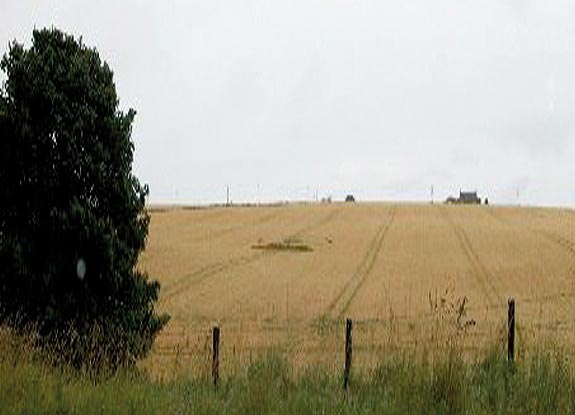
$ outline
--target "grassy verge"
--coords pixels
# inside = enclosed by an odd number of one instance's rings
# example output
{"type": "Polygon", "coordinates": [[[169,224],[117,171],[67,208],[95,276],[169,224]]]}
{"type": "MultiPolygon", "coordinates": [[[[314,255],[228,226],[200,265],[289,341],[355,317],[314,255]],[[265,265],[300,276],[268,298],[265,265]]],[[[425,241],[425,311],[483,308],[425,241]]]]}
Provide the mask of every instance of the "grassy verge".
{"type": "Polygon", "coordinates": [[[529,361],[519,361],[511,368],[499,352],[487,353],[475,362],[463,361],[455,350],[443,358],[432,361],[425,357],[396,357],[382,363],[372,371],[353,374],[350,390],[344,395],[340,376],[320,367],[311,367],[295,376],[286,361],[277,356],[264,357],[237,374],[222,380],[217,392],[209,379],[184,376],[168,382],[152,381],[143,373],[121,373],[96,385],[78,374],[54,368],[24,356],[3,355],[0,359],[0,412],[8,414],[106,414],[303,414],[307,413],[340,414],[560,414],[575,413],[575,380],[571,365],[561,356],[543,352],[534,354],[529,361]]]}

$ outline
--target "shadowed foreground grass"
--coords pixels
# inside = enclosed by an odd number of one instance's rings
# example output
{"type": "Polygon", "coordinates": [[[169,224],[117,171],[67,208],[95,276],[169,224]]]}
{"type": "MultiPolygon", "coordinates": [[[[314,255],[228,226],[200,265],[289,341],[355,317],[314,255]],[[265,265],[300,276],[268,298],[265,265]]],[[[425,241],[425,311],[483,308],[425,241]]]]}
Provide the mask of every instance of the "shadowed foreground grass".
{"type": "Polygon", "coordinates": [[[397,357],[380,364],[375,370],[354,374],[347,397],[342,390],[342,379],[325,369],[314,367],[294,375],[285,360],[276,356],[265,357],[246,368],[243,372],[222,380],[217,392],[209,380],[185,376],[168,382],[151,381],[145,374],[124,372],[95,384],[80,375],[17,356],[0,355],[0,414],[42,414],[47,413],[70,414],[300,414],[308,413],[339,414],[561,414],[575,413],[575,381],[572,366],[562,357],[545,353],[534,354],[529,361],[520,361],[512,369],[500,353],[490,352],[474,363],[464,362],[455,351],[442,358],[433,362],[424,357],[397,357]]]}

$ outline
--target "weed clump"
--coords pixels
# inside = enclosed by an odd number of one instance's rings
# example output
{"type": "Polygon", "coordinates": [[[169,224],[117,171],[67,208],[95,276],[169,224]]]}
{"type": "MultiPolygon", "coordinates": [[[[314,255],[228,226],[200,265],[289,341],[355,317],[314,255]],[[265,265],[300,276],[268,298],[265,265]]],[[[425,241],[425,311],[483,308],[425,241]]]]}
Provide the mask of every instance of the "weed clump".
{"type": "Polygon", "coordinates": [[[252,249],[271,251],[312,252],[313,248],[307,244],[298,239],[289,238],[279,242],[271,242],[265,243],[260,241],[258,244],[252,245],[252,249]]]}

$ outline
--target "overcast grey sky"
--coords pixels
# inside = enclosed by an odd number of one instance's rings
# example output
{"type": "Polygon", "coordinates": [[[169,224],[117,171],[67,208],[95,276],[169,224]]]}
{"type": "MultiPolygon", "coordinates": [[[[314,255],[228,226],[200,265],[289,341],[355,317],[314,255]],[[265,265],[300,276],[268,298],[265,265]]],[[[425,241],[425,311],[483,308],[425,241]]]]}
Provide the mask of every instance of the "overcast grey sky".
{"type": "Polygon", "coordinates": [[[134,171],[151,188],[151,203],[189,203],[226,201],[226,185],[230,185],[233,201],[246,201],[312,198],[317,188],[319,197],[354,193],[360,199],[427,200],[433,183],[437,199],[462,189],[476,189],[496,203],[517,203],[517,193],[522,204],[575,205],[575,2],[571,0],[252,0],[157,1],[0,0],[0,49],[3,54],[12,38],[29,45],[33,27],[53,26],[82,37],[87,45],[95,46],[114,71],[121,108],[134,107],[138,112],[133,132],[136,149],[134,171]]]}

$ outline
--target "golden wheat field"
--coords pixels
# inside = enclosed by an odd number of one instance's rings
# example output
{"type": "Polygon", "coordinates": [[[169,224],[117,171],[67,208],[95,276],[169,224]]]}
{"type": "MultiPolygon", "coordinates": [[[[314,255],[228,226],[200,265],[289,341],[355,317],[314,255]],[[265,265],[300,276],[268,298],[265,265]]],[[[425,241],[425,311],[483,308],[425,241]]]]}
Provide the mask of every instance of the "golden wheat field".
{"type": "Polygon", "coordinates": [[[468,354],[496,345],[504,347],[508,297],[516,298],[518,356],[532,348],[551,343],[573,353],[575,339],[575,212],[568,209],[375,203],[335,203],[252,207],[186,208],[152,209],[148,244],[138,266],[162,284],[158,310],[171,314],[171,321],[161,333],[145,365],[158,375],[183,371],[206,372],[210,369],[211,329],[214,324],[221,326],[222,372],[231,371],[269,351],[283,354],[296,368],[318,363],[338,368],[343,360],[344,318],[353,318],[354,364],[367,367],[391,352],[420,350],[438,354],[453,346],[468,354]]]}

